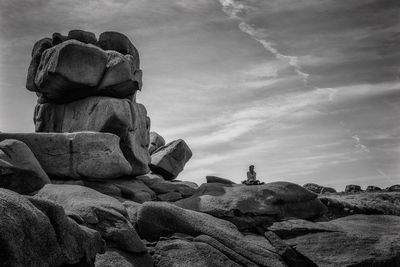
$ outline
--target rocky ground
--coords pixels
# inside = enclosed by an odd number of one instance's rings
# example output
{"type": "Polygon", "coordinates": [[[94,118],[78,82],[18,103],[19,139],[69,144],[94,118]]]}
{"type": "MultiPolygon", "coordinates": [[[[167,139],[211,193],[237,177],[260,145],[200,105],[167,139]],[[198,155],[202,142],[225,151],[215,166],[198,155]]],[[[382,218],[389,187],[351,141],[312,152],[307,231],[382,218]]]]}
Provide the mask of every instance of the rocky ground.
{"type": "Polygon", "coordinates": [[[56,33],[50,38],[41,39],[34,45],[28,73],[26,87],[38,95],[38,103],[34,111],[35,133],[0,133],[0,266],[123,266],[166,266],[294,266],[400,266],[400,184],[383,190],[370,185],[364,192],[358,185],[347,185],[344,192],[337,193],[335,189],[314,184],[299,185],[283,181],[259,185],[246,186],[221,177],[208,176],[200,186],[192,182],[178,180],[179,174],[193,154],[185,141],[179,139],[166,143],[163,137],[155,132],[150,132],[150,121],[145,106],[136,102],[136,92],[142,88],[142,76],[138,51],[125,35],[114,32],[104,32],[98,38],[92,33],[74,29],[66,36],[56,33]]]}

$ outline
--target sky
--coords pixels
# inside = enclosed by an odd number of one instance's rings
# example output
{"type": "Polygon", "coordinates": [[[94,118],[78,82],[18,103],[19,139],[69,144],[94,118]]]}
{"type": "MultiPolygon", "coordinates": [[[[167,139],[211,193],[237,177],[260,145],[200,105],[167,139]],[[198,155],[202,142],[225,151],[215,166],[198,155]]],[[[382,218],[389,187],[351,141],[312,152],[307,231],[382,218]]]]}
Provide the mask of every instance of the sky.
{"type": "Polygon", "coordinates": [[[111,30],[125,33],[139,50],[143,75],[143,88],[136,98],[145,105],[152,122],[151,130],[160,133],[168,142],[180,138],[185,140],[194,154],[178,179],[204,183],[206,175],[215,175],[239,182],[244,179],[249,165],[254,163],[258,179],[265,182],[288,181],[300,184],[315,183],[343,190],[346,184],[373,185],[384,187],[400,183],[400,0],[351,0],[345,1],[323,0],[168,0],[85,0],[18,0],[0,0],[0,132],[34,132],[33,111],[37,96],[25,89],[26,75],[34,42],[55,32],[66,34],[73,29],[81,29],[94,32],[98,36],[101,32],[111,30]]]}

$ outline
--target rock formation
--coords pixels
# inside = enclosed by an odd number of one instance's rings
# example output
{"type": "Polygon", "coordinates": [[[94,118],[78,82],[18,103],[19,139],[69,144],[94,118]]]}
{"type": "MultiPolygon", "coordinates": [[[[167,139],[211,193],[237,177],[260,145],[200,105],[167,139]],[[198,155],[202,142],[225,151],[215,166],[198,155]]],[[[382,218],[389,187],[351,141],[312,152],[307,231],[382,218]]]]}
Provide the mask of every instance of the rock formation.
{"type": "Polygon", "coordinates": [[[38,101],[34,113],[35,133],[0,133],[0,267],[72,266],[89,267],[120,267],[219,266],[311,267],[320,266],[399,266],[400,262],[400,184],[381,190],[370,185],[364,193],[359,186],[349,185],[344,192],[338,193],[332,188],[310,183],[303,186],[288,182],[276,182],[260,185],[243,185],[224,178],[208,175],[203,185],[177,179],[193,154],[187,143],[180,139],[167,143],[161,135],[150,131],[150,121],[145,106],[136,102],[136,92],[142,88],[142,75],[138,51],[126,35],[115,32],[104,32],[97,38],[95,34],[81,30],[72,30],[66,36],[56,33],[35,43],[26,81],[26,88],[37,93],[38,101]]]}

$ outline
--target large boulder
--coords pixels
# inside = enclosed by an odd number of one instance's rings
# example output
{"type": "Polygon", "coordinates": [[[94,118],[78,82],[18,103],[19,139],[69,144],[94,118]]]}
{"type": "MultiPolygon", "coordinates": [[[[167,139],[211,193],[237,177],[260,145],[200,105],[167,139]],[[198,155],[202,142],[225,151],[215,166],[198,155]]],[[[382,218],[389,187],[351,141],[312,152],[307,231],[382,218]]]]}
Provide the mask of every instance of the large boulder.
{"type": "Polygon", "coordinates": [[[355,185],[351,184],[350,185],[346,185],[345,190],[346,193],[355,192],[360,192],[362,191],[360,186],[359,185],[355,185]]]}
{"type": "Polygon", "coordinates": [[[244,235],[231,223],[214,217],[210,215],[180,208],[172,204],[164,202],[145,202],[139,208],[137,214],[137,228],[140,236],[150,240],[157,240],[161,237],[176,233],[180,233],[193,236],[197,236],[203,234],[213,238],[226,247],[250,261],[261,266],[287,266],[280,257],[273,251],[268,250],[246,239],[244,235]]]}
{"type": "MultiPolygon", "coordinates": [[[[42,39],[35,45],[29,70],[27,80],[27,89],[33,91],[40,92],[41,96],[49,101],[60,103],[66,103],[89,96],[98,95],[115,97],[120,98],[131,98],[135,95],[136,91],[141,89],[142,83],[142,71],[139,69],[138,58],[129,54],[125,55],[115,51],[104,50],[94,45],[97,41],[93,33],[78,30],[74,30],[69,33],[67,38],[62,38],[54,44],[51,44],[49,39],[42,39]]],[[[134,54],[138,57],[137,50],[134,54]]]]}
{"type": "Polygon", "coordinates": [[[318,194],[329,193],[336,193],[336,191],[335,189],[330,187],[326,187],[313,183],[308,183],[304,185],[303,186],[303,187],[313,192],[318,194]]]}
{"type": "Polygon", "coordinates": [[[32,152],[26,144],[17,140],[9,139],[0,142],[0,187],[9,189],[22,194],[28,194],[40,189],[46,184],[51,183],[49,178],[42,168],[32,152]]]}
{"type": "Polygon", "coordinates": [[[392,215],[396,215],[400,216],[400,193],[394,192],[369,192],[371,193],[351,194],[331,194],[328,196],[320,196],[319,198],[323,204],[327,205],[328,211],[327,216],[332,219],[355,214],[365,214],[369,215],[373,214],[392,215]]]}
{"type": "Polygon", "coordinates": [[[109,247],[115,247],[129,252],[138,253],[146,253],[147,251],[129,220],[128,214],[124,206],[118,200],[98,192],[92,189],[77,185],[59,185],[49,184],[44,187],[38,192],[37,197],[43,199],[51,200],[62,206],[68,212],[81,218],[86,226],[99,231],[109,247]]]}
{"type": "Polygon", "coordinates": [[[159,148],[165,145],[165,141],[163,137],[157,133],[155,132],[150,132],[150,138],[149,151],[150,155],[159,148]]]}
{"type": "Polygon", "coordinates": [[[90,97],[70,103],[60,105],[52,103],[38,104],[35,110],[35,126],[37,132],[66,132],[87,131],[108,132],[120,136],[120,147],[125,157],[132,166],[131,174],[136,176],[149,172],[150,155],[148,151],[149,139],[149,130],[150,124],[145,107],[143,105],[135,103],[127,99],[119,99],[107,97],[90,97]]]}
{"type": "Polygon", "coordinates": [[[242,228],[236,220],[242,220],[247,217],[254,218],[261,217],[263,220],[255,223],[263,224],[264,216],[266,221],[272,221],[290,217],[311,219],[319,217],[325,213],[326,207],[318,200],[317,195],[302,187],[296,184],[285,182],[275,182],[267,184],[250,186],[242,185],[231,186],[217,183],[204,184],[197,190],[193,196],[174,203],[180,207],[210,214],[217,217],[227,219],[233,222],[238,226],[242,228]]]}
{"type": "Polygon", "coordinates": [[[397,185],[393,185],[387,188],[387,191],[392,192],[400,192],[400,184],[395,184],[397,185]]]}
{"type": "Polygon", "coordinates": [[[95,267],[152,267],[154,266],[152,258],[149,254],[143,254],[129,253],[116,249],[110,248],[103,254],[99,254],[96,256],[95,267]]]}
{"type": "Polygon", "coordinates": [[[44,170],[50,177],[54,177],[74,179],[108,179],[121,177],[132,173],[132,167],[123,155],[119,146],[119,140],[118,136],[108,133],[86,132],[77,132],[74,133],[0,133],[0,141],[7,139],[15,139],[24,142],[31,150],[44,170]]]}
{"type": "Polygon", "coordinates": [[[192,155],[191,151],[187,144],[182,139],[178,139],[163,146],[154,151],[151,157],[151,162],[149,166],[153,173],[159,174],[163,176],[166,180],[171,180],[175,179],[178,175],[184,168],[185,165],[192,155]]]}
{"type": "Polygon", "coordinates": [[[104,253],[104,242],[101,238],[99,233],[84,226],[79,225],[74,221],[66,216],[64,210],[60,206],[55,203],[34,198],[26,198],[14,192],[4,189],[0,189],[0,246],[1,266],[15,267],[24,266],[76,266],[92,266],[97,253],[104,253]]]}
{"type": "Polygon", "coordinates": [[[400,216],[378,215],[354,215],[318,224],[336,228],[336,231],[325,231],[311,232],[285,240],[290,246],[294,247],[301,254],[318,266],[344,266],[355,266],[376,267],[399,266],[400,262],[400,216]]]}

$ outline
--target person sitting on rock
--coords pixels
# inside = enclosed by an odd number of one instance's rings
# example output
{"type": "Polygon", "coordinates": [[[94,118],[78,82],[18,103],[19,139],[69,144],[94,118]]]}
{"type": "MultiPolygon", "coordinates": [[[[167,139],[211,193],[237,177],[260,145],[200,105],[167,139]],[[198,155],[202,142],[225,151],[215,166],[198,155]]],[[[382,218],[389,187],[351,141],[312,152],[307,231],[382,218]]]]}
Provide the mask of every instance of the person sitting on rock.
{"type": "Polygon", "coordinates": [[[243,181],[242,180],[242,184],[249,185],[258,185],[265,184],[256,179],[256,172],[254,170],[254,165],[250,165],[249,167],[249,171],[247,173],[247,180],[243,181]]]}

